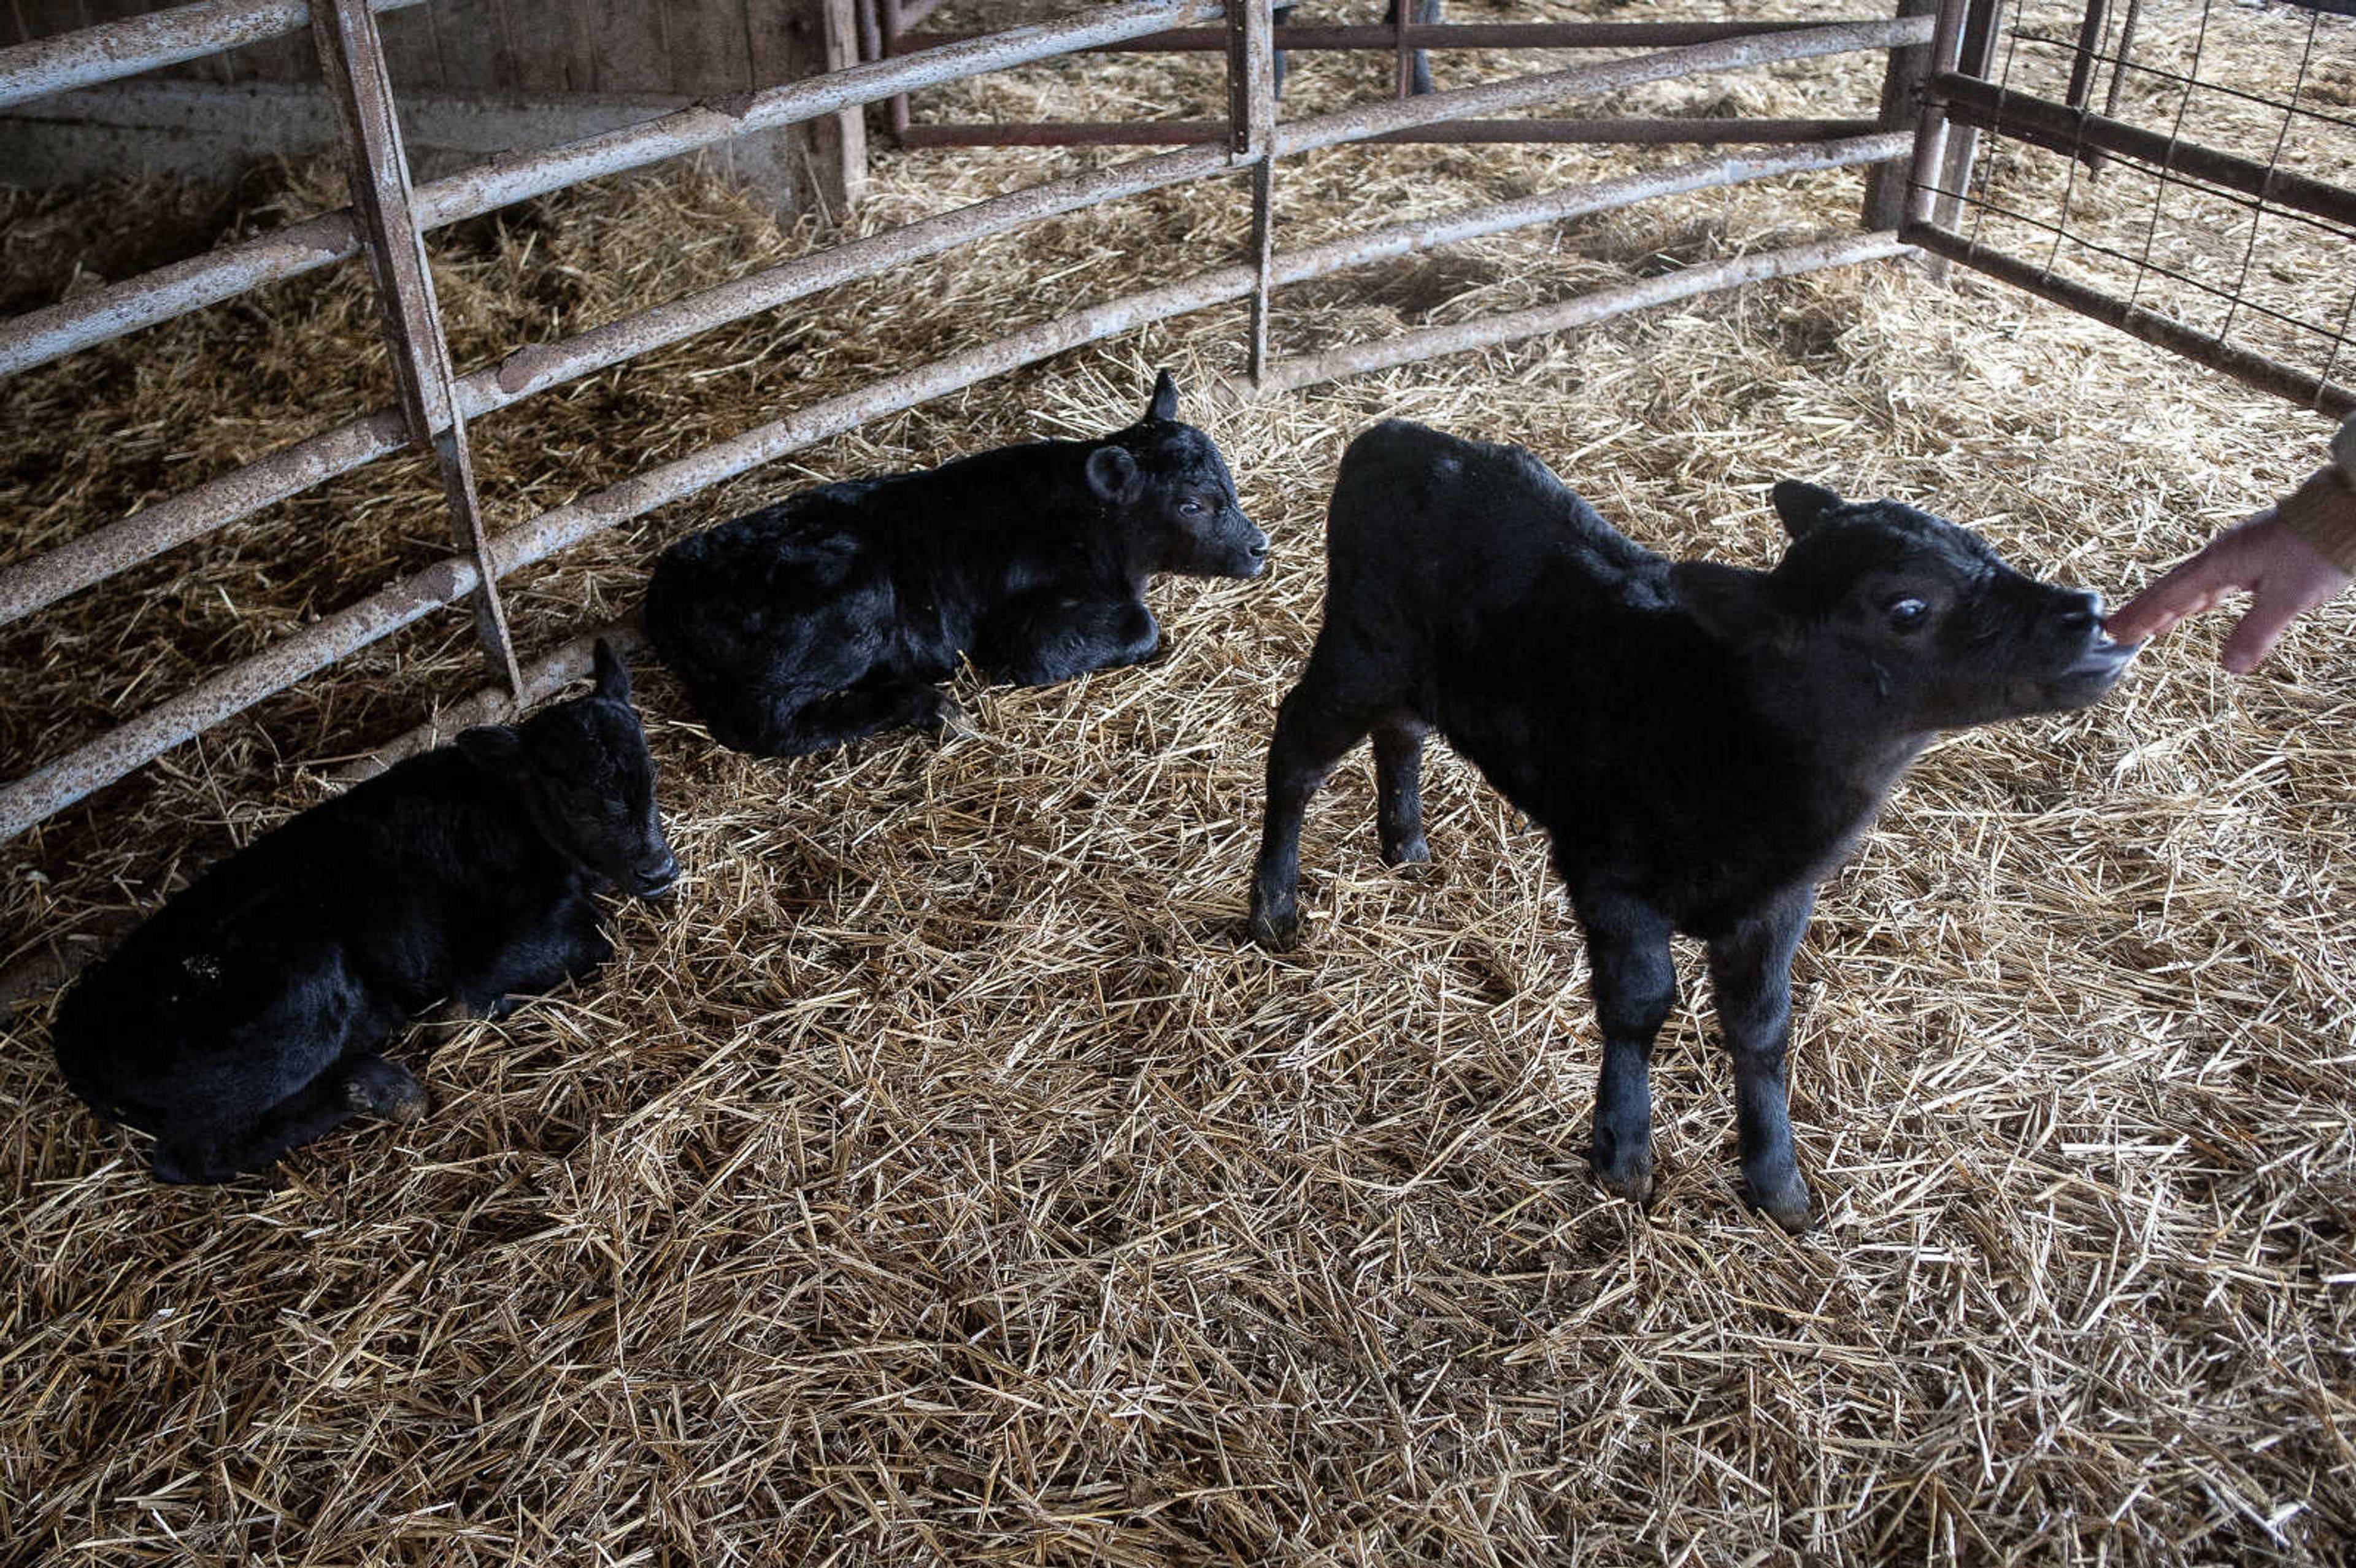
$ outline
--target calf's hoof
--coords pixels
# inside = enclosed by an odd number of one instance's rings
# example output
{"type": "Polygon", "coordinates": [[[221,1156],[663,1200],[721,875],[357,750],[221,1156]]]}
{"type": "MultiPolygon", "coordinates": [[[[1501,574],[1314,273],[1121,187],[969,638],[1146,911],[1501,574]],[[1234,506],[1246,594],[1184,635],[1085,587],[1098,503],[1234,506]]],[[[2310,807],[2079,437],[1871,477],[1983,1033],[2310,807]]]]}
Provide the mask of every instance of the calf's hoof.
{"type": "Polygon", "coordinates": [[[1248,933],[1251,941],[1265,950],[1272,952],[1290,951],[1297,945],[1300,933],[1300,922],[1296,907],[1291,905],[1269,906],[1255,899],[1248,923],[1248,933]]]}
{"type": "Polygon", "coordinates": [[[217,1160],[209,1150],[175,1147],[159,1141],[151,1153],[151,1168],[157,1181],[173,1185],[215,1184],[228,1179],[230,1173],[221,1170],[217,1160]]]}
{"type": "Polygon", "coordinates": [[[424,1115],[430,1104],[424,1088],[404,1069],[389,1061],[376,1060],[357,1065],[344,1080],[343,1092],[346,1104],[355,1112],[375,1115],[399,1123],[414,1122],[424,1115]]]}
{"type": "Polygon", "coordinates": [[[1599,1147],[1590,1153],[1591,1168],[1600,1185],[1609,1193],[1641,1207],[1647,1205],[1654,1187],[1654,1163],[1649,1147],[1640,1146],[1629,1150],[1608,1149],[1600,1146],[1608,1140],[1608,1135],[1598,1132],[1599,1147]]]}
{"type": "Polygon", "coordinates": [[[900,725],[916,729],[937,739],[946,739],[955,731],[958,710],[946,692],[933,687],[911,687],[899,700],[894,717],[900,725]]]}
{"type": "Polygon", "coordinates": [[[1744,1193],[1747,1203],[1762,1212],[1789,1232],[1798,1233],[1809,1229],[1813,1220],[1811,1199],[1806,1185],[1796,1170],[1787,1166],[1777,1171],[1745,1174],[1744,1193]]]}
{"type": "Polygon", "coordinates": [[[1382,858],[1386,865],[1393,867],[1428,864],[1431,858],[1427,841],[1419,832],[1410,838],[1396,844],[1386,843],[1382,848],[1382,858]]]}

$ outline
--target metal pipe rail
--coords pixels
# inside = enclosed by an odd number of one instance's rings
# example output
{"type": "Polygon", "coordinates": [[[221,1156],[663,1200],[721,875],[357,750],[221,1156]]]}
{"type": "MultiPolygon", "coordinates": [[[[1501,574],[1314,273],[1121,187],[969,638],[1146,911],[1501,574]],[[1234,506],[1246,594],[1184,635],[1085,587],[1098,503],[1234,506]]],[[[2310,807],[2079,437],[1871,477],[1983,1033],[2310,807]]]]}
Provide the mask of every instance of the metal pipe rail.
{"type": "MultiPolygon", "coordinates": [[[[1219,13],[1218,0],[1132,0],[1070,21],[1024,27],[917,56],[863,64],[729,101],[701,103],[624,129],[585,137],[535,153],[508,155],[414,190],[415,209],[422,227],[436,229],[600,176],[626,173],[713,146],[742,135],[813,120],[905,93],[1067,53],[1088,43],[1112,41],[1219,13]]],[[[0,322],[0,376],[22,369],[360,253],[360,240],[348,208],[0,322]]]]}
{"type": "MultiPolygon", "coordinates": [[[[1658,42],[1675,46],[1644,56],[1391,101],[1366,110],[1317,117],[1335,123],[1338,133],[1324,142],[1299,140],[1300,121],[1282,127],[1277,156],[1343,141],[1577,141],[1591,139],[1566,128],[1554,132],[1485,124],[1472,117],[1530,105],[1556,95],[1544,85],[1571,79],[1600,83],[1593,91],[1609,91],[1686,75],[1856,50],[1917,47],[1930,42],[1933,18],[1919,15],[1832,23],[1625,24],[1533,24],[1520,29],[1617,45],[1658,42]],[[1398,111],[1398,119],[1380,130],[1351,129],[1351,114],[1398,111]]],[[[1213,140],[1220,129],[1215,122],[1147,122],[1130,127],[1087,122],[922,125],[906,121],[905,98],[894,99],[894,133],[905,145],[1183,144],[1213,140]]],[[[1396,45],[1398,27],[1329,30],[1376,35],[1396,45]]],[[[1452,25],[1412,30],[1430,37],[1460,30],[1452,25]]],[[[1152,42],[1150,36],[1120,47],[1143,49],[1152,42]]],[[[1627,133],[1596,140],[1644,140],[1627,133]]],[[[1276,44],[1283,45],[1288,29],[1277,29],[1276,44]]]]}
{"type": "MultiPolygon", "coordinates": [[[[612,527],[878,417],[1133,327],[1252,295],[1263,284],[1261,268],[1247,262],[1087,307],[805,408],[493,535],[487,550],[502,578],[612,527]]],[[[481,578],[470,559],[456,555],[411,574],[162,702],[91,742],[0,788],[0,839],[5,839],[220,721],[475,591],[481,578]]],[[[1896,134],[1740,155],[1401,224],[1288,253],[1276,261],[1271,282],[1277,286],[1487,233],[1617,208],[1655,197],[1795,172],[1903,157],[1911,139],[1896,134]]],[[[1590,297],[1580,315],[1575,302],[1448,329],[1467,347],[1549,330],[1547,311],[1583,323],[1761,276],[1783,275],[1897,253],[1902,247],[1885,235],[1848,239],[1688,270],[1590,297]]],[[[1329,356],[1273,368],[1272,384],[1294,387],[1349,369],[1316,369],[1329,356]]],[[[1154,163],[1202,157],[1183,153],[1154,163]]]]}
{"type": "MultiPolygon", "coordinates": [[[[1483,119],[1452,121],[1388,133],[1366,140],[1387,144],[1778,144],[1806,140],[1830,140],[1869,133],[1879,128],[1880,121],[1862,119],[1787,119],[1697,117],[1662,119],[1483,119]]],[[[1204,144],[1226,141],[1229,130],[1225,121],[1187,120],[1135,122],[1009,122],[945,125],[913,123],[895,137],[905,147],[1204,144]]]]}
{"type": "MultiPolygon", "coordinates": [[[[460,411],[471,419],[543,389],[814,292],[1051,215],[1219,172],[1232,165],[1225,149],[1205,149],[1044,185],[791,262],[555,344],[520,349],[494,370],[477,370],[457,382],[460,411]]],[[[381,411],[305,441],[0,572],[0,625],[19,618],[124,569],[399,448],[402,427],[381,411]]],[[[1463,112],[1493,112],[1710,70],[1907,42],[1929,30],[1928,17],[1753,36],[1551,72],[1278,124],[1274,129],[1277,156],[1435,124],[1463,112]]],[[[434,185],[415,193],[428,223],[434,185]]]]}
{"type": "Polygon", "coordinates": [[[2356,411],[2356,386],[2323,379],[2190,326],[2182,322],[1981,245],[1970,238],[1926,220],[1909,220],[1899,232],[1906,241],[1928,252],[1974,267],[2006,283],[2229,376],[2256,389],[2339,419],[2356,411]]]}
{"type": "Polygon", "coordinates": [[[1943,105],[1948,121],[2010,137],[2069,156],[2093,152],[2115,155],[2356,229],[2356,192],[2289,169],[2275,167],[2072,107],[2041,101],[1953,72],[1937,75],[1925,83],[1924,96],[1943,105]]]}
{"type": "Polygon", "coordinates": [[[1286,156],[1474,115],[1501,113],[1577,95],[1600,94],[1688,76],[1844,53],[1888,48],[1928,41],[1932,31],[1931,17],[1903,17],[1804,27],[1779,33],[1749,36],[1530,75],[1448,91],[1365,104],[1277,126],[1276,155],[1286,156]]]}
{"type": "MultiPolygon", "coordinates": [[[[305,30],[312,23],[308,0],[202,0],[190,4],[0,48],[0,108],[166,67],[305,30]]],[[[379,13],[412,7],[425,0],[369,0],[369,9],[379,13]]]]}
{"type": "MultiPolygon", "coordinates": [[[[1411,50],[1672,48],[1826,24],[1814,21],[1762,19],[1748,22],[1479,23],[1407,24],[1407,47],[1411,50]]],[[[1399,26],[1388,23],[1353,25],[1283,25],[1273,28],[1272,47],[1288,51],[1395,51],[1399,46],[1399,26]]],[[[1118,44],[1094,46],[1085,52],[1223,52],[1228,45],[1223,29],[1175,28],[1118,44]]],[[[989,36],[969,31],[910,32],[896,35],[894,54],[989,36]]]]}

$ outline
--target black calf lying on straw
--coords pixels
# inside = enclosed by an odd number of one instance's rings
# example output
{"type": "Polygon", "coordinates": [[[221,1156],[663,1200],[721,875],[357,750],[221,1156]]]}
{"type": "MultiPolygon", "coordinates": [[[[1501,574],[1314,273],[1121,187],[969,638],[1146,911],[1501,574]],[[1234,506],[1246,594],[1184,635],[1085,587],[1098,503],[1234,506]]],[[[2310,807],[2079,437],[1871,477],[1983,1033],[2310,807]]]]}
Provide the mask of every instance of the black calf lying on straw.
{"type": "Polygon", "coordinates": [[[1518,807],[1546,828],[1587,941],[1604,1046],[1590,1157],[1607,1189],[1640,1202],[1651,1190],[1649,1052],[1675,997],[1671,933],[1701,937],[1736,1072],[1740,1145],[1749,1199],[1790,1229],[1806,1224],[1810,1200],[1795,1164],[1784,1091],[1790,963],[1819,880],[1842,859],[1903,770],[1938,731],[2085,706],[2107,691],[2136,651],[2104,635],[2097,596],[2035,582],[2008,568],[1965,528],[1893,502],[1851,503],[1813,485],[1778,484],[1772,500],[1794,543],[1772,572],[1659,558],[1622,537],[1525,450],[1467,442],[1396,420],[1360,436],[1346,452],[1330,510],[1325,617],[1305,672],[1282,706],[1269,754],[1267,821],[1251,893],[1251,933],[1274,949],[1295,942],[1299,834],[1305,805],[1341,755],[1372,731],[1382,852],[1389,863],[1426,860],[1417,776],[1423,735],[1435,727],[1518,807]]]}
{"type": "Polygon", "coordinates": [[[1141,421],[1097,441],[1045,441],[987,452],[931,470],[824,485],[681,541],[663,552],[646,593],[646,626],[656,647],[687,683],[700,717],[723,745],[767,756],[809,753],[899,725],[942,727],[948,703],[938,687],[966,654],[992,679],[1039,686],[1151,657],[1161,633],[1141,595],[1153,572],[1252,578],[1266,563],[1267,538],[1240,512],[1230,474],[1207,434],[1175,421],[1177,388],[1163,371],[1141,421]]]}
{"type": "Polygon", "coordinates": [[[53,1043],[67,1082],[98,1114],[156,1134],[153,1169],[166,1182],[219,1181],[269,1168],[280,1156],[364,1111],[408,1122],[426,1110],[426,1093],[411,1074],[377,1053],[401,1022],[442,1001],[477,1016],[594,968],[612,955],[592,892],[615,882],[645,898],[663,894],[679,873],[656,815],[653,772],[622,662],[599,642],[593,695],[548,709],[517,727],[476,727],[296,817],[204,873],[79,981],[61,1004],[53,1043]]]}
{"type": "MultiPolygon", "coordinates": [[[[1426,50],[1412,50],[1410,65],[1411,92],[1419,95],[1434,92],[1426,50]]],[[[1441,19],[1441,0],[1415,0],[1413,24],[1422,26],[1437,25],[1441,19]]],[[[1281,97],[1288,67],[1285,50],[1277,50],[1274,57],[1274,91],[1281,97]]],[[[1272,19],[1276,26],[1290,25],[1293,5],[1287,4],[1273,7],[1272,19]]],[[[1390,0],[1386,16],[1386,22],[1397,25],[1404,0],[1390,0]]]]}

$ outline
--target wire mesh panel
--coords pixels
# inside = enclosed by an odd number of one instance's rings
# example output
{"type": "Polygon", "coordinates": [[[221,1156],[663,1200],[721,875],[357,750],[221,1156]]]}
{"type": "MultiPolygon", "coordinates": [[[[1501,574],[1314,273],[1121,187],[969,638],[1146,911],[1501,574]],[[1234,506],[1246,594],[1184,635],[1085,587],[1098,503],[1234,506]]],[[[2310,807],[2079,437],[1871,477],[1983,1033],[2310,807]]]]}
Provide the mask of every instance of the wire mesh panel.
{"type": "Polygon", "coordinates": [[[2201,0],[2075,0],[2008,8],[2001,0],[1955,0],[1943,18],[1944,69],[1930,82],[1930,122],[1944,128],[1944,154],[1922,150],[1908,239],[2322,411],[2340,414],[2356,403],[2356,20],[2311,8],[2201,0]]]}

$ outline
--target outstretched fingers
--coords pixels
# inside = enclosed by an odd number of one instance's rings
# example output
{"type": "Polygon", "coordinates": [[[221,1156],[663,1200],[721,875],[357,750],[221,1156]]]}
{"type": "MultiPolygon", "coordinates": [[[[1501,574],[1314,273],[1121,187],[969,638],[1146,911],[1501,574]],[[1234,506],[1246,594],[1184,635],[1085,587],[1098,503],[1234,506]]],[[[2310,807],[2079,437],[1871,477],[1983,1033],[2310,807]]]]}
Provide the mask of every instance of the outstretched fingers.
{"type": "Polygon", "coordinates": [[[2164,634],[2183,620],[2212,609],[2234,593],[2249,591],[2255,587],[2255,563],[2247,558],[2240,528],[2218,535],[2199,552],[2184,560],[2110,615],[2104,629],[2118,642],[2134,642],[2164,634]]]}
{"type": "Polygon", "coordinates": [[[2123,643],[2163,634],[2182,620],[2204,613],[2240,592],[2251,595],[2250,606],[2221,650],[2221,662],[2231,674],[2246,674],[2266,656],[2286,630],[2302,615],[2347,588],[2351,579],[2305,539],[2278,523],[2270,509],[2217,536],[2201,551],[2179,565],[2107,619],[2106,630],[2123,643]]]}

